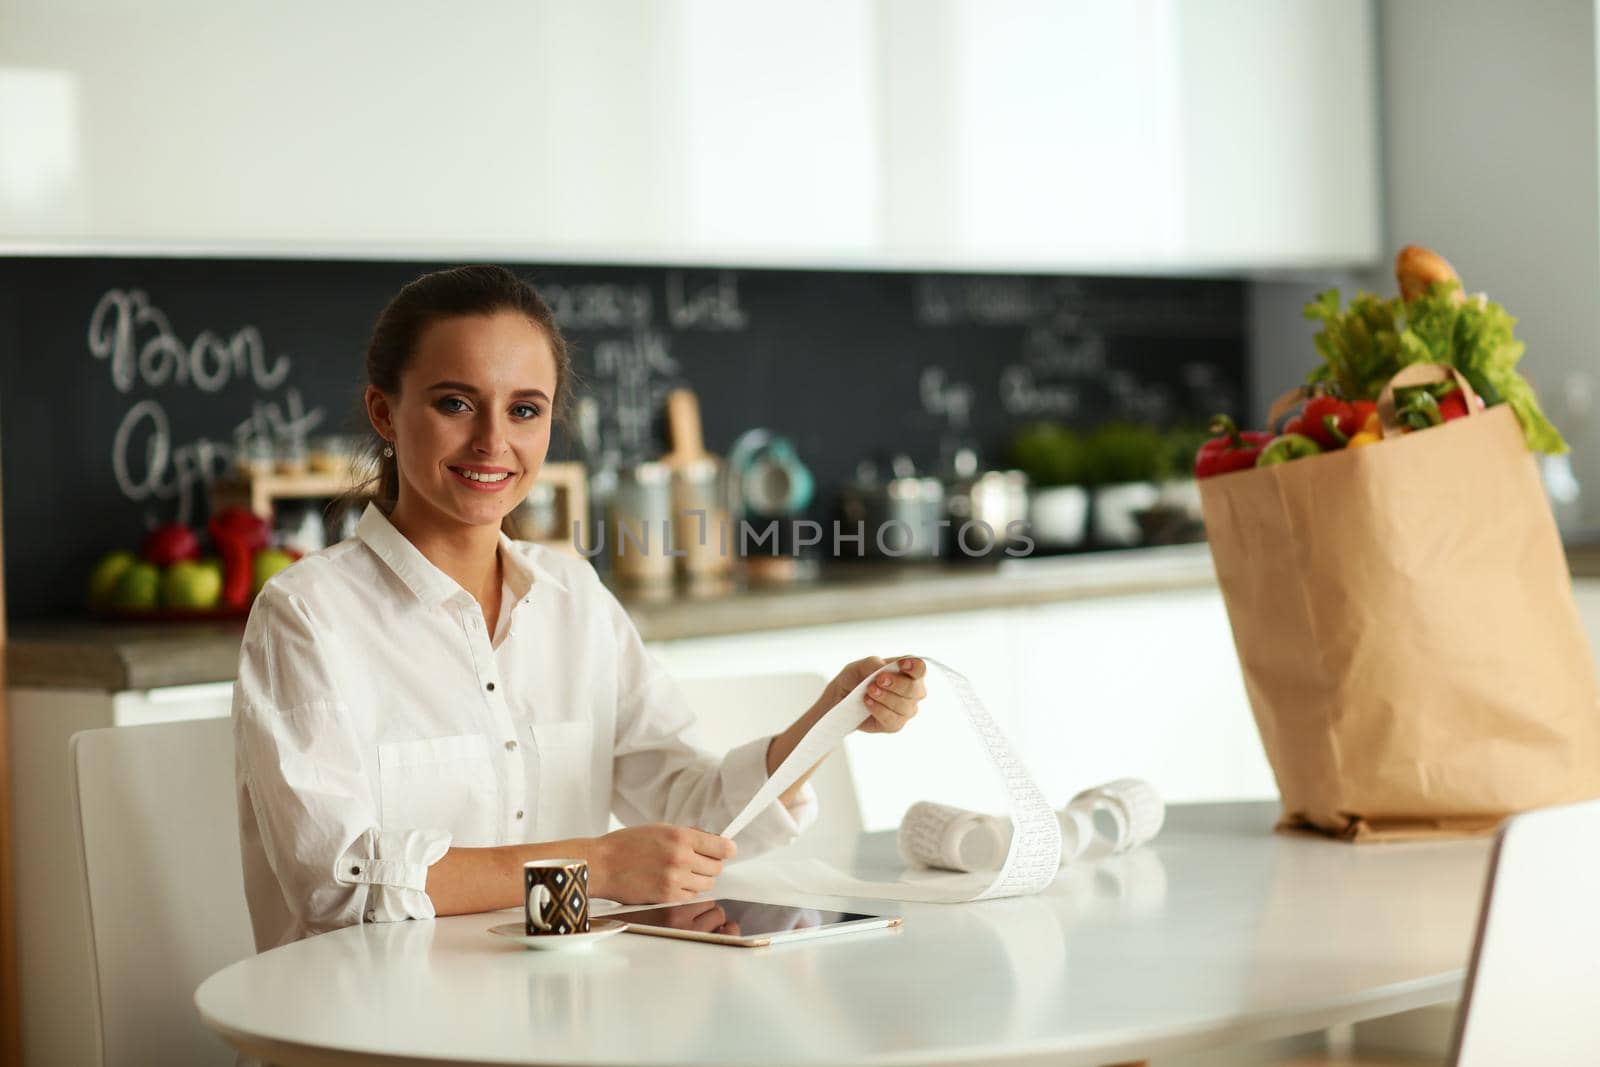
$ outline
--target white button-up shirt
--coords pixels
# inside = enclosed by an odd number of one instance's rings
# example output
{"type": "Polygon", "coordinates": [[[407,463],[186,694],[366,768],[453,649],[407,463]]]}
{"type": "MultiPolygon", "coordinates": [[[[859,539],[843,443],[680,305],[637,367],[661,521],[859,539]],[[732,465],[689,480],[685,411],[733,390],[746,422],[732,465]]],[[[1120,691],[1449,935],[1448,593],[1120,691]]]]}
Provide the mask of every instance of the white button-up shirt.
{"type": "MultiPolygon", "coordinates": [[[[602,835],[613,811],[624,825],[664,821],[719,832],[766,781],[766,736],[718,758],[695,745],[694,719],[671,679],[646,652],[634,626],[587,562],[532,544],[501,538],[504,583],[500,620],[490,635],[477,599],[427,560],[376,507],[368,507],[355,537],[306,557],[268,583],[256,600],[246,627],[233,711],[244,880],[258,951],[355,922],[434,917],[425,889],[428,867],[454,846],[481,847],[602,835]]],[[[808,785],[790,808],[776,802],[737,837],[742,856],[790,841],[816,817],[815,795],[808,785]]]]}

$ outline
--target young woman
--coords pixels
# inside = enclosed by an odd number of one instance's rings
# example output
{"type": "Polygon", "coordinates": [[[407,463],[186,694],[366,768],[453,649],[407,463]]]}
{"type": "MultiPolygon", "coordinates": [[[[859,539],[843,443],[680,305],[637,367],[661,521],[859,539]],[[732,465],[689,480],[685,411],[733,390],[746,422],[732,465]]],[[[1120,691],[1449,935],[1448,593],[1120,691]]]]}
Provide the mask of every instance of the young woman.
{"type": "MultiPolygon", "coordinates": [[[[245,634],[233,712],[245,884],[259,950],[348,924],[493,910],[521,903],[521,863],[539,857],[581,857],[590,862],[592,894],[629,903],[679,901],[710,889],[737,844],[708,832],[729,823],[819,717],[875,671],[862,730],[896,732],[916,713],[926,666],[919,660],[865,658],[847,666],[788,730],[716,757],[696,747],[692,716],[622,610],[585,561],[503,536],[501,521],[525,498],[547,454],[553,418],[572,388],[567,349],[547,306],[531,287],[499,267],[462,267],[426,275],[403,287],[376,322],[366,358],[366,411],[381,442],[380,475],[356,536],[302,560],[267,584],[254,603],[245,634]],[[627,828],[606,833],[613,811],[627,828]]],[[[815,793],[802,779],[738,836],[746,854],[788,842],[815,818],[815,793]]]]}

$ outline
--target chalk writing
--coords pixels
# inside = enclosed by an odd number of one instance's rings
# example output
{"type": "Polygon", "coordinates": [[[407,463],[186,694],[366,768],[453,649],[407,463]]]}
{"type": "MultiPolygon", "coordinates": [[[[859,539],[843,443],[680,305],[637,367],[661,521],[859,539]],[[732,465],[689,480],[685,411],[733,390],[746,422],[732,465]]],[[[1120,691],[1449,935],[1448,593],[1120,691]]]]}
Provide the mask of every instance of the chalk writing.
{"type": "Polygon", "coordinates": [[[1079,387],[1063,383],[1043,383],[1036,380],[1032,369],[1024,365],[1011,365],[1002,371],[999,384],[1001,405],[1008,414],[1022,416],[1053,416],[1065,418],[1077,414],[1083,405],[1079,387]]]}
{"type": "Polygon", "coordinates": [[[924,368],[919,377],[919,398],[925,412],[930,415],[947,418],[956,425],[964,428],[972,406],[973,390],[969,384],[950,381],[944,369],[936,365],[924,368]]]}
{"type": "Polygon", "coordinates": [[[594,348],[594,372],[603,381],[600,390],[603,409],[617,427],[616,447],[623,462],[631,463],[654,457],[650,433],[654,414],[661,408],[668,390],[681,373],[678,362],[671,356],[668,335],[655,330],[642,329],[625,338],[608,338],[600,341],[594,348]]]}
{"type": "Polygon", "coordinates": [[[1032,279],[1021,277],[998,277],[970,278],[933,276],[918,279],[914,297],[914,314],[918,325],[945,326],[967,323],[995,326],[1025,324],[1036,320],[1049,311],[1052,300],[1047,290],[1032,279]]]}
{"type": "Polygon", "coordinates": [[[691,287],[682,272],[668,272],[665,280],[668,318],[672,327],[679,330],[698,329],[714,331],[740,331],[748,325],[749,317],[740,305],[737,273],[721,271],[708,283],[691,287]]]}
{"type": "Polygon", "coordinates": [[[651,324],[653,313],[653,301],[649,286],[642,284],[585,283],[569,284],[541,283],[538,287],[562,330],[623,329],[643,328],[651,324]]]}
{"type": "Polygon", "coordinates": [[[175,446],[167,412],[158,400],[149,397],[132,405],[119,424],[112,445],[112,468],[119,490],[132,502],[162,501],[174,504],[173,520],[187,524],[196,522],[203,490],[233,472],[239,455],[248,453],[252,440],[260,437],[272,440],[299,439],[322,422],[321,409],[306,409],[298,391],[292,388],[285,391],[283,406],[270,401],[255,400],[250,415],[234,428],[231,443],[202,436],[175,446]]]}
{"type": "Polygon", "coordinates": [[[92,312],[88,329],[88,346],[93,357],[109,361],[113,385],[124,394],[140,383],[155,389],[167,384],[190,385],[210,394],[221,390],[231,379],[248,377],[257,388],[267,392],[282,385],[289,373],[290,359],[281,353],[269,366],[261,333],[253,326],[244,326],[226,341],[210,330],[202,330],[188,346],[177,337],[163,312],[151,305],[144,291],[113,289],[103,295],[92,312]]]}
{"type": "MultiPolygon", "coordinates": [[[[139,289],[111,289],[95,303],[86,338],[92,358],[106,362],[114,389],[127,395],[137,388],[191,387],[205,394],[216,394],[232,380],[245,380],[263,393],[283,387],[291,370],[291,357],[281,353],[269,362],[261,333],[255,326],[243,326],[226,339],[211,330],[202,330],[188,345],[175,333],[166,315],[139,289]]],[[[134,503],[171,503],[176,522],[195,523],[203,491],[234,470],[238,456],[247,452],[254,440],[304,442],[306,435],[324,420],[321,408],[307,408],[298,390],[287,387],[280,402],[260,397],[253,400],[250,415],[235,426],[228,441],[201,436],[176,445],[167,409],[154,396],[136,400],[119,420],[111,447],[113,476],[122,495],[134,503]]],[[[146,511],[147,522],[154,524],[163,518],[153,509],[146,511]]]]}
{"type": "Polygon", "coordinates": [[[1035,327],[1024,336],[1023,361],[1006,366],[999,379],[1001,405],[1008,414],[1019,416],[1068,418],[1077,414],[1084,408],[1084,389],[1106,373],[1105,340],[1094,334],[1064,337],[1045,327],[1035,327]]]}

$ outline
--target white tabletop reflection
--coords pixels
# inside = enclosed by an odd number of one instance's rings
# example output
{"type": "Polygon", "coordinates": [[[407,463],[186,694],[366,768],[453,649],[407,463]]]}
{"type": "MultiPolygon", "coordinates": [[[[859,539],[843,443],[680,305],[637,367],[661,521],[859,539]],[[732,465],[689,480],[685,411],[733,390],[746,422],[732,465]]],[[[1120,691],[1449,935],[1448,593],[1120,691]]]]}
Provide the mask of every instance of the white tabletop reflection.
{"type": "MultiPolygon", "coordinates": [[[[1159,839],[1143,850],[1065,871],[1039,896],[951,905],[809,897],[773,889],[758,861],[723,876],[720,895],[905,915],[905,926],[748,950],[624,933],[580,952],[532,952],[486,931],[517,912],[348,928],[281,948],[228,967],[201,985],[196,999],[205,1021],[245,1051],[289,1065],[400,1056],[413,1062],[613,1064],[872,1064],[995,1062],[1052,1052],[1062,1064],[1116,1062],[1170,1051],[1288,1035],[1450,999],[1458,993],[1489,849],[1487,839],[1359,846],[1272,832],[1273,804],[1175,806],[1159,839]]],[[[847,866],[857,877],[888,878],[900,867],[892,833],[861,837],[847,866]]]]}

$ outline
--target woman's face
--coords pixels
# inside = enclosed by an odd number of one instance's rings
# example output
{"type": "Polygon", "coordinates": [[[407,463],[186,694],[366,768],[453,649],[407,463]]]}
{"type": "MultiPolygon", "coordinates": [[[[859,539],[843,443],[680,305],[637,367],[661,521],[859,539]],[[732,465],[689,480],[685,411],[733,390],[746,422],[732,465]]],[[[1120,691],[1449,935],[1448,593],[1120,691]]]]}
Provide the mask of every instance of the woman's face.
{"type": "Polygon", "coordinates": [[[379,432],[393,443],[401,483],[398,506],[419,517],[475,526],[496,525],[525,498],[545,459],[550,440],[552,402],[556,392],[556,362],[544,331],[514,311],[455,317],[433,322],[420,336],[411,363],[402,374],[398,397],[368,387],[368,412],[379,432]]]}

